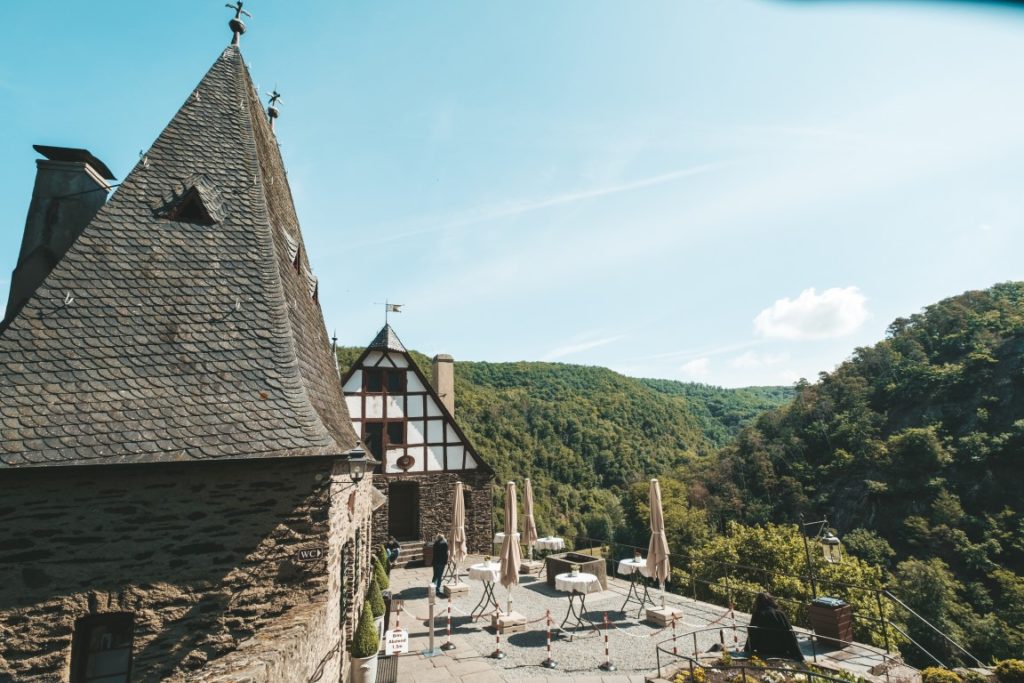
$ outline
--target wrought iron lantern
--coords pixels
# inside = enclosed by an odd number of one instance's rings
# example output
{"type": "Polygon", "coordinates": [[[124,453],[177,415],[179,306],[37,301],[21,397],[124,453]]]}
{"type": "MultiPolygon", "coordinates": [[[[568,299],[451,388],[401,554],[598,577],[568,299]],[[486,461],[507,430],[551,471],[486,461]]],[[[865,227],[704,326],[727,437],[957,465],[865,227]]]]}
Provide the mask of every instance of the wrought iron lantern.
{"type": "Polygon", "coordinates": [[[824,558],[827,562],[835,564],[841,562],[842,556],[840,539],[829,531],[825,531],[821,537],[819,542],[823,552],[824,558]]]}

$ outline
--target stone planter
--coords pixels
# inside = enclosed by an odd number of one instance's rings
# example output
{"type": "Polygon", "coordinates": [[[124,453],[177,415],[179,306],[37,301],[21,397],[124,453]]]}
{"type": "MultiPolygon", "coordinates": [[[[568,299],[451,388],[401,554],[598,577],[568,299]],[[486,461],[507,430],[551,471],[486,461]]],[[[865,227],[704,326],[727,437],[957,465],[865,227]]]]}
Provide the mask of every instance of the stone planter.
{"type": "Polygon", "coordinates": [[[550,555],[545,559],[547,576],[546,582],[549,587],[555,588],[555,575],[569,572],[574,564],[580,565],[580,572],[594,574],[599,580],[603,590],[607,590],[607,578],[605,562],[603,558],[572,552],[550,555]]]}
{"type": "Polygon", "coordinates": [[[372,656],[363,658],[351,657],[351,661],[352,683],[376,683],[378,663],[378,653],[374,653],[372,656]]]}

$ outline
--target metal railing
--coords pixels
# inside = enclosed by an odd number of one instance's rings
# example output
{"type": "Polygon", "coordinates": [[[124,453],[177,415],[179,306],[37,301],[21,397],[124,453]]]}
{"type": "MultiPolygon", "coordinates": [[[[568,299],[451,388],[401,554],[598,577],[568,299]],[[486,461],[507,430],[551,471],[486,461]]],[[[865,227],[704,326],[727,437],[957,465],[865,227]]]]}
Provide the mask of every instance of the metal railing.
{"type": "MultiPolygon", "coordinates": [[[[659,678],[662,674],[662,655],[676,659],[690,660],[691,675],[694,663],[702,668],[732,669],[743,668],[762,670],[776,670],[793,672],[792,670],[779,667],[754,666],[744,659],[740,659],[737,664],[713,664],[700,663],[697,639],[698,633],[719,632],[724,652],[724,631],[728,630],[749,632],[753,630],[772,630],[751,626],[735,626],[728,627],[718,626],[694,630],[656,643],[656,657],[659,678]],[[687,640],[692,639],[692,656],[678,652],[678,639],[687,640]],[[667,647],[671,642],[672,650],[667,647]]],[[[890,666],[902,664],[902,660],[855,642],[839,640],[832,638],[823,639],[812,632],[805,634],[811,642],[813,663],[818,664],[818,640],[825,640],[831,648],[838,642],[843,650],[862,650],[871,657],[882,658],[886,680],[888,680],[890,666]]],[[[835,678],[826,674],[817,673],[805,668],[799,671],[810,676],[819,676],[825,679],[835,678]]]]}
{"type": "MultiPolygon", "coordinates": [[[[941,667],[948,668],[946,663],[907,633],[905,628],[888,616],[887,605],[894,611],[903,611],[911,621],[917,622],[938,636],[953,649],[973,661],[976,667],[984,667],[983,663],[959,643],[908,606],[884,586],[866,586],[817,576],[818,584],[850,596],[862,593],[862,604],[873,604],[875,614],[855,610],[853,614],[854,623],[860,625],[860,629],[875,637],[888,653],[900,650],[891,635],[912,646],[928,660],[941,667]]],[[[717,569],[721,577],[698,576],[692,569],[694,565],[682,556],[671,552],[669,556],[676,570],[687,576],[692,599],[732,608],[734,596],[743,595],[752,598],[760,591],[770,591],[770,587],[779,579],[798,580],[805,585],[810,585],[810,577],[805,574],[794,574],[736,563],[713,561],[709,565],[717,569]],[[737,575],[761,578],[757,590],[749,589],[736,579],[737,575]]],[[[616,559],[614,549],[624,549],[623,556],[632,555],[636,550],[646,554],[647,548],[603,539],[582,536],[575,539],[577,552],[598,548],[609,566],[609,571],[614,575],[616,559]]],[[[794,622],[816,634],[808,614],[809,600],[776,595],[775,600],[793,607],[794,622]]],[[[684,595],[679,584],[670,579],[665,589],[676,595],[684,595]]]]}

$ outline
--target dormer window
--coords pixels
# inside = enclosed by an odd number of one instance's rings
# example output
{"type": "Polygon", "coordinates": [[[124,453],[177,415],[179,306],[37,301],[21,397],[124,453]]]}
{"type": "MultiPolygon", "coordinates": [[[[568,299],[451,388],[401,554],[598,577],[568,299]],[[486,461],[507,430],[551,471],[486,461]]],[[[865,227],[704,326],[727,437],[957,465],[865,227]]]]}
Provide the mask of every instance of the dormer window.
{"type": "Polygon", "coordinates": [[[217,193],[206,183],[200,178],[191,178],[180,186],[180,190],[173,193],[155,212],[157,216],[177,222],[208,226],[218,223],[223,219],[220,202],[217,193]]]}
{"type": "Polygon", "coordinates": [[[202,225],[212,225],[216,222],[206,208],[198,191],[193,187],[188,190],[174,207],[168,212],[167,217],[171,220],[202,225]]]}
{"type": "Polygon", "coordinates": [[[131,676],[134,619],[132,614],[122,612],[89,615],[75,621],[72,648],[71,683],[129,683],[131,676]]]}

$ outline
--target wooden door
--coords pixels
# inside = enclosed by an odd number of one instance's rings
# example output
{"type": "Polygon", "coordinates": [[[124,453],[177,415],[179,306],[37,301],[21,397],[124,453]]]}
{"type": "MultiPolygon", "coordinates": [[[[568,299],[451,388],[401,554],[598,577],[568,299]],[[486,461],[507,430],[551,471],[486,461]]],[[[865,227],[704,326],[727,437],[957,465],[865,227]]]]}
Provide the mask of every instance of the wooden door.
{"type": "Polygon", "coordinates": [[[388,533],[401,541],[420,540],[419,519],[419,484],[415,482],[392,482],[389,486],[388,517],[388,533]]]}

